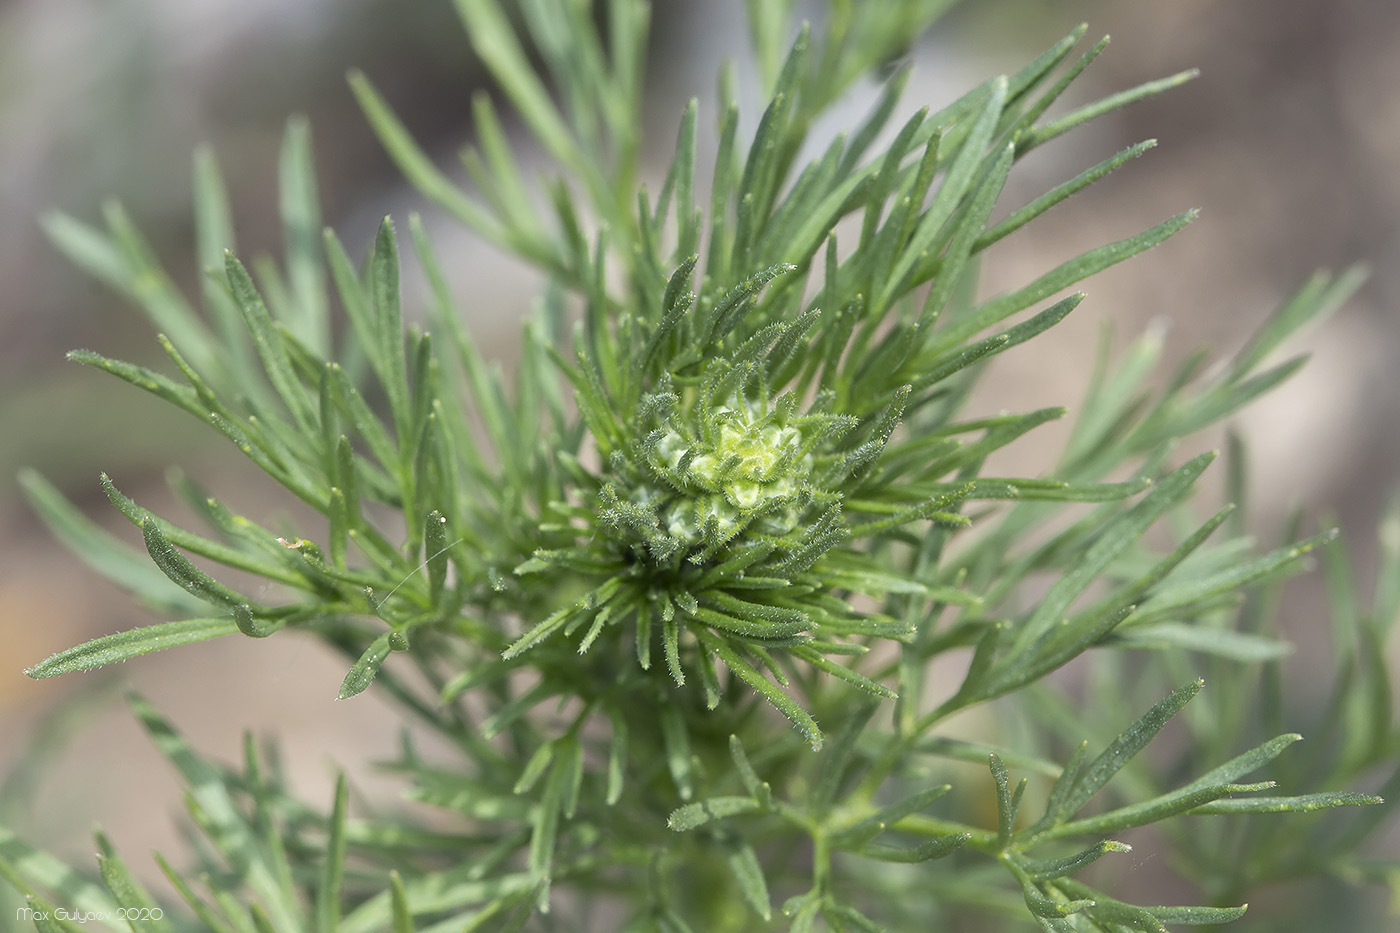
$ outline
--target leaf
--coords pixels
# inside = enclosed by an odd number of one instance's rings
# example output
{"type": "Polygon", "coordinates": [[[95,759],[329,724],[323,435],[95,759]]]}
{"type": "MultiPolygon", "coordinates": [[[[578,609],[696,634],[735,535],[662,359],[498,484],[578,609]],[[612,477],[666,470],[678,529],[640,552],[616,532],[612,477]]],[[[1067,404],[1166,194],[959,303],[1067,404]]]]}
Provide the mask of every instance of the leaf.
{"type": "Polygon", "coordinates": [[[1133,624],[1121,627],[1112,635],[1112,640],[1125,646],[1159,650],[1171,648],[1186,650],[1247,663],[1274,661],[1288,656],[1294,652],[1294,645],[1267,636],[1218,628],[1206,624],[1158,623],[1141,625],[1133,624]]]}
{"type": "Polygon", "coordinates": [[[545,148],[561,165],[583,165],[589,161],[581,152],[520,44],[499,6],[492,0],[456,0],[455,5],[474,49],[502,87],[523,119],[545,148]]]}
{"type": "Polygon", "coordinates": [[[347,80],[368,121],[393,161],[405,178],[425,196],[483,235],[499,242],[502,238],[497,225],[481,207],[461,192],[427,157],[365,75],[357,70],[350,70],[347,80]]]}
{"type": "Polygon", "coordinates": [[[1149,800],[1116,809],[1103,814],[1060,825],[1036,834],[1036,840],[1117,831],[1162,820],[1174,815],[1190,811],[1224,797],[1238,793],[1251,793],[1272,787],[1274,783],[1238,784],[1231,782],[1264,766],[1302,737],[1296,734],[1284,734],[1276,737],[1227,762],[1187,785],[1149,800]]]}
{"type": "Polygon", "coordinates": [[[241,595],[215,581],[177,551],[165,536],[154,517],[148,516],[141,521],[140,525],[147,550],[157,567],[173,581],[192,595],[206,602],[230,608],[249,603],[241,595]]]}
{"type": "Polygon", "coordinates": [[[1220,382],[1193,398],[1168,396],[1150,418],[1146,419],[1131,438],[1133,445],[1140,449],[1194,432],[1222,420],[1248,403],[1272,390],[1298,372],[1306,362],[1306,357],[1299,355],[1264,372],[1238,382],[1220,382]]]}
{"type": "MultiPolygon", "coordinates": [[[[113,917],[118,907],[110,893],[47,852],[33,846],[17,837],[7,828],[0,826],[0,875],[26,893],[39,889],[51,892],[69,909],[113,917]]],[[[48,904],[35,896],[32,900],[37,912],[41,903],[48,904]]],[[[72,927],[54,927],[67,930],[72,927]]],[[[52,913],[52,906],[46,908],[52,913]]]]}
{"type": "Polygon", "coordinates": [[[1384,803],[1384,798],[1371,794],[1348,792],[1324,792],[1290,797],[1255,797],[1217,800],[1188,811],[1192,815],[1242,814],[1309,812],[1339,807],[1370,806],[1384,803]]]}
{"type": "Polygon", "coordinates": [[[1157,145],[1157,140],[1150,139],[1128,148],[1089,169],[1067,182],[1038,197],[1013,213],[994,227],[982,233],[973,245],[973,251],[980,251],[1001,240],[1093,183],[1157,145]]]}
{"type": "Polygon", "coordinates": [[[796,266],[786,263],[778,263],[761,270],[748,277],[730,289],[709,308],[697,316],[692,337],[698,346],[707,346],[722,339],[739,324],[756,299],[758,293],[774,279],[795,271],[796,266]]]}
{"type": "Polygon", "coordinates": [[[917,863],[948,856],[959,849],[972,838],[971,834],[963,832],[943,836],[911,848],[900,848],[876,844],[868,845],[858,851],[860,855],[880,861],[895,863],[917,863]]]}
{"type": "MultiPolygon", "coordinates": [[[[320,881],[316,891],[315,912],[317,927],[322,930],[335,930],[339,926],[347,844],[346,829],[348,798],[348,786],[345,776],[342,772],[337,777],[333,807],[329,822],[329,833],[320,881]]],[[[401,891],[401,883],[394,890],[401,891]]],[[[396,873],[393,880],[398,881],[396,873]]]]}
{"type": "Polygon", "coordinates": [[[744,660],[729,644],[725,639],[704,629],[698,629],[695,633],[705,647],[714,652],[729,669],[789,719],[807,739],[814,751],[819,750],[823,742],[822,732],[813,718],[785,693],[744,660]]]}
{"type": "Polygon", "coordinates": [[[252,356],[247,333],[236,305],[217,272],[223,266],[225,252],[237,250],[227,190],[212,148],[201,146],[196,149],[194,158],[193,203],[195,226],[195,253],[204,309],[214,321],[222,348],[228,357],[228,368],[241,389],[260,400],[265,398],[263,375],[252,356]]]}
{"type": "Polygon", "coordinates": [[[1212,925],[1228,923],[1238,919],[1245,913],[1246,907],[1139,907],[1119,901],[1072,879],[1065,878],[1056,882],[1056,886],[1065,892],[1067,896],[1080,898],[1088,903],[1085,913],[1096,921],[1122,924],[1134,930],[1149,930],[1166,933],[1165,923],[1188,925],[1212,925]]]}
{"type": "Polygon", "coordinates": [[[729,743],[730,754],[740,778],[749,794],[765,809],[772,808],[772,793],[770,785],[760,778],[747,756],[737,735],[730,734],[729,743]]]}
{"type": "Polygon", "coordinates": [[[77,671],[90,670],[168,648],[205,641],[238,632],[238,627],[231,616],[189,619],[146,626],[98,638],[58,653],[26,670],[25,674],[35,679],[43,679],[77,671]]]}
{"type": "Polygon", "coordinates": [[[664,697],[659,704],[658,716],[661,729],[663,750],[667,767],[681,800],[689,800],[693,794],[692,754],[687,724],[679,706],[664,697]]]}
{"type": "Polygon", "coordinates": [[[1200,73],[1193,69],[1164,78],[1142,84],[1134,88],[1108,96],[1092,104],[1080,108],[1051,123],[1036,128],[1021,138],[1018,148],[1022,153],[1043,144],[1086,122],[1140,100],[1156,95],[1192,80],[1200,73]]]}
{"type": "MultiPolygon", "coordinates": [[[[461,865],[443,871],[418,874],[403,883],[404,901],[412,907],[413,913],[421,916],[444,912],[459,912],[472,905],[505,903],[505,909],[514,908],[521,900],[534,901],[533,894],[542,889],[542,885],[527,873],[520,872],[482,877],[479,869],[471,865],[461,865]]],[[[391,892],[384,891],[357,906],[342,922],[336,933],[378,933],[395,921],[391,892]]],[[[499,907],[489,907],[481,913],[499,915],[499,907]]],[[[487,926],[475,928],[491,930],[499,928],[487,926]]],[[[454,924],[454,930],[460,930],[462,926],[454,924]]]]}
{"type": "Polygon", "coordinates": [[[846,666],[833,661],[809,646],[799,645],[790,649],[793,654],[804,659],[814,667],[840,679],[875,697],[892,700],[898,699],[897,693],[889,687],[870,679],[846,666]]]}
{"type": "Polygon", "coordinates": [[[161,933],[172,929],[171,924],[159,913],[155,913],[156,901],[131,875],[126,865],[113,850],[105,835],[98,831],[96,836],[100,852],[98,856],[99,871],[104,883],[123,910],[124,916],[133,933],[161,933]]]}
{"type": "Polygon", "coordinates": [[[118,203],[110,202],[103,207],[109,233],[104,234],[63,214],[55,213],[44,217],[44,227],[51,240],[75,264],[120,293],[139,308],[158,331],[165,333],[190,356],[201,371],[218,371],[221,356],[211,335],[158,263],[155,254],[118,203]]]}
{"type": "Polygon", "coordinates": [[[370,258],[369,278],[370,318],[371,333],[361,335],[373,366],[388,397],[401,453],[407,450],[413,438],[411,430],[411,390],[408,383],[399,288],[399,260],[393,225],[387,215],[380,224],[370,258]]]}
{"type": "Polygon", "coordinates": [[[1073,816],[1132,758],[1138,754],[1158,733],[1200,690],[1204,682],[1198,679],[1178,689],[1154,705],[1152,709],[1113,741],[1085,770],[1058,801],[1052,818],[1054,822],[1061,822],[1073,816]]]}
{"type": "Polygon", "coordinates": [[[194,390],[150,369],[126,362],[110,359],[92,351],[79,349],[66,353],[66,359],[99,369],[166,401],[204,421],[210,415],[194,390]]]}
{"type": "Polygon", "coordinates": [[[669,278],[660,309],[662,313],[644,348],[637,357],[636,369],[639,374],[646,371],[667,341],[678,329],[695,300],[694,294],[689,290],[692,276],[698,260],[698,256],[690,255],[680,263],[669,278]]]}
{"type": "Polygon", "coordinates": [[[327,358],[331,351],[324,266],[322,261],[321,214],[317,189],[309,123],[304,117],[294,117],[287,122],[279,164],[279,205],[283,228],[287,269],[293,300],[290,305],[294,314],[285,321],[291,334],[318,357],[327,358]]]}
{"type": "Polygon", "coordinates": [[[313,436],[318,420],[306,388],[300,381],[294,371],[283,334],[277,330],[265,304],[245,267],[230,251],[225,256],[225,271],[233,297],[239,308],[246,326],[269,379],[286,408],[302,431],[313,436]]]}
{"type": "Polygon", "coordinates": [[[831,924],[833,929],[845,929],[848,924],[853,928],[864,933],[887,933],[886,929],[865,916],[858,910],[850,905],[827,902],[822,908],[821,912],[824,918],[831,924]]]}
{"type": "Polygon", "coordinates": [[[414,925],[411,911],[402,879],[398,871],[390,871],[391,897],[391,906],[393,922],[393,933],[414,933],[414,925]]]}
{"type": "Polygon", "coordinates": [[[709,220],[710,230],[705,266],[710,275],[720,281],[729,281],[729,248],[733,242],[733,233],[728,228],[728,202],[733,193],[738,159],[737,139],[738,107],[732,97],[722,92],[719,140],[716,152],[711,189],[709,220]]]}
{"type": "MultiPolygon", "coordinates": [[[[259,545],[264,554],[273,556],[279,562],[273,563],[238,547],[233,547],[185,530],[155,515],[123,494],[105,472],[99,478],[105,494],[123,515],[139,528],[150,522],[170,546],[184,549],[227,566],[248,572],[264,578],[298,587],[306,587],[306,577],[298,571],[301,562],[291,555],[288,548],[269,532],[233,514],[219,501],[200,493],[196,507],[228,537],[240,539],[239,544],[253,543],[259,545]]],[[[211,601],[198,593],[193,593],[204,601],[211,601]]],[[[177,492],[181,484],[176,481],[177,492]]]]}
{"type": "Polygon", "coordinates": [[[1093,275],[1161,243],[1182,229],[1195,218],[1197,212],[1189,211],[1178,215],[1136,236],[1090,250],[1046,273],[1030,284],[1014,291],[989,300],[955,323],[939,331],[939,341],[945,345],[955,345],[1003,319],[1093,275]]]}
{"type": "MultiPolygon", "coordinates": [[[[943,227],[970,189],[979,166],[985,158],[991,158],[995,166],[968,216],[986,215],[992,207],[1010,164],[1010,153],[998,152],[989,157],[984,154],[1006,103],[1008,83],[1004,76],[991,82],[979,113],[969,121],[969,130],[932,202],[920,218],[907,246],[883,286],[883,291],[871,308],[882,314],[917,263],[925,261],[943,227]]],[[[939,306],[948,296],[951,283],[938,282],[934,289],[943,297],[935,300],[939,306]]]]}
{"type": "Polygon", "coordinates": [[[38,895],[31,895],[27,898],[32,911],[30,916],[38,933],[79,933],[85,928],[59,914],[57,907],[38,895]]]}
{"type": "Polygon", "coordinates": [[[282,886],[274,855],[270,853],[234,800],[222,771],[197,754],[159,713],[139,695],[131,694],[128,698],[129,704],[158,749],[178,769],[188,786],[188,802],[214,846],[228,862],[231,869],[241,876],[267,910],[277,930],[299,928],[300,905],[295,902],[295,894],[282,886]]]}
{"type": "Polygon", "coordinates": [[[448,543],[446,530],[447,518],[440,512],[434,509],[426,517],[424,523],[424,550],[430,586],[430,599],[435,606],[440,604],[446,583],[450,559],[448,553],[453,544],[448,543]]]}
{"type": "Polygon", "coordinates": [[[726,796],[717,796],[685,805],[674,810],[669,816],[667,822],[668,829],[678,832],[686,832],[716,820],[758,810],[759,803],[750,797],[726,796]]]}
{"type": "Polygon", "coordinates": [[[394,629],[379,635],[362,654],[344,678],[337,697],[338,700],[347,699],[364,691],[370,684],[393,649],[391,642],[394,629]]]}
{"type": "MultiPolygon", "coordinates": [[[[858,846],[876,837],[905,817],[922,811],[947,794],[953,787],[949,784],[933,786],[884,807],[875,813],[835,833],[832,838],[833,845],[858,846]]],[[[986,756],[982,756],[980,760],[986,760],[986,756]]]]}
{"type": "Polygon", "coordinates": [[[1075,873],[1096,861],[1107,853],[1123,853],[1131,851],[1131,846],[1111,840],[1103,840],[1064,858],[1047,860],[1022,860],[1022,868],[1036,881],[1044,881],[1051,880],[1075,873]]]}
{"type": "Polygon", "coordinates": [[[511,228],[511,235],[524,239],[543,240],[536,209],[530,198],[525,180],[521,174],[518,156],[514,153],[489,95],[479,90],[472,98],[473,120],[476,132],[476,146],[463,151],[462,159],[481,196],[487,198],[497,219],[511,228]]]}
{"type": "Polygon", "coordinates": [[[125,544],[80,512],[50,483],[34,470],[24,468],[19,475],[20,484],[28,500],[45,524],[66,548],[99,574],[156,606],[178,612],[198,605],[154,566],[144,553],[125,544]]]}
{"type": "Polygon", "coordinates": [[[540,885],[536,898],[536,908],[542,911],[547,910],[549,887],[551,883],[560,823],[567,792],[565,782],[571,780],[570,770],[557,765],[550,770],[541,799],[533,809],[530,821],[530,835],[527,863],[531,878],[540,885]]]}
{"type": "Polygon", "coordinates": [[[1196,480],[1214,458],[1210,452],[1197,457],[1163,479],[1139,502],[1107,525],[1094,542],[1051,588],[1028,619],[1019,628],[1012,643],[1011,659],[1001,665],[1007,678],[1014,666],[1029,660],[1039,643],[1053,633],[1072,601],[1161,515],[1187,495],[1196,480]]]}
{"type": "Polygon", "coordinates": [[[989,767],[995,784],[998,816],[997,848],[1004,852],[1013,833],[1019,812],[1020,803],[1027,781],[1023,778],[1013,793],[1009,788],[1008,771],[1003,762],[994,752],[989,757],[989,767]]]}
{"type": "Polygon", "coordinates": [[[718,611],[704,606],[697,605],[687,613],[701,623],[723,631],[756,639],[782,639],[801,634],[810,629],[811,623],[804,615],[798,614],[782,619],[747,616],[718,611]]]}
{"type": "Polygon", "coordinates": [[[1303,287],[1271,316],[1268,320],[1252,337],[1249,344],[1234,358],[1227,381],[1234,382],[1244,378],[1286,339],[1310,322],[1324,319],[1354,294],[1366,280],[1367,272],[1363,266],[1353,266],[1336,277],[1325,271],[1316,272],[1303,287]]]}
{"type": "MultiPolygon", "coordinates": [[[[991,164],[985,177],[970,195],[970,200],[955,225],[946,252],[939,261],[933,285],[923,305],[922,316],[929,321],[943,312],[968,267],[978,234],[982,231],[1005,185],[1015,155],[1014,144],[1007,144],[991,164]]],[[[922,263],[915,262],[910,268],[932,269],[926,258],[922,263]]]]}
{"type": "Polygon", "coordinates": [[[731,263],[738,269],[753,246],[756,232],[768,219],[787,161],[792,156],[787,146],[789,125],[800,89],[800,79],[809,49],[810,25],[803,24],[791,46],[768,103],[759,120],[735,195],[738,207],[731,263]]]}
{"type": "Polygon", "coordinates": [[[762,865],[752,847],[743,841],[731,841],[727,846],[726,861],[730,871],[736,880],[746,901],[764,921],[771,921],[772,917],[771,901],[762,865]]]}
{"type": "Polygon", "coordinates": [[[1303,556],[1318,547],[1333,541],[1338,536],[1335,528],[1249,561],[1210,568],[1208,572],[1179,579],[1170,578],[1142,604],[1139,617],[1143,621],[1180,614],[1182,608],[1206,601],[1218,596],[1235,593],[1244,587],[1295,567],[1303,556]]]}
{"type": "Polygon", "coordinates": [[[194,893],[187,880],[172,868],[166,860],[157,852],[153,856],[165,876],[186,903],[194,910],[197,917],[207,928],[215,933],[242,933],[223,918],[215,915],[209,904],[194,893]]]}
{"type": "Polygon", "coordinates": [[[42,215],[40,222],[49,239],[68,260],[94,278],[119,292],[129,294],[131,290],[131,275],[125,258],[106,234],[64,213],[55,211],[42,215]]]}

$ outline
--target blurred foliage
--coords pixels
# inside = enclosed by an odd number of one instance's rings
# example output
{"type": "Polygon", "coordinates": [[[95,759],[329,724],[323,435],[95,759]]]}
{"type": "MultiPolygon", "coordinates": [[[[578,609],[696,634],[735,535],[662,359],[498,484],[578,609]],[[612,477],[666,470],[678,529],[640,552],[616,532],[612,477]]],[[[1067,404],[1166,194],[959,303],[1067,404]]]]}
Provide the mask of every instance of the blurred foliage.
{"type": "MultiPolygon", "coordinates": [[[[1192,212],[1077,256],[1017,289],[980,300],[977,267],[991,247],[1151,147],[1150,139],[1088,168],[993,224],[989,218],[1018,159],[1091,119],[1183,83],[1182,73],[1049,117],[1050,108],[1105,44],[1074,57],[1082,27],[1015,72],[989,80],[939,111],[893,120],[908,69],[888,67],[948,3],[901,0],[879,18],[838,0],[791,44],[791,4],[749,4],[749,19],[768,102],[751,140],[741,141],[733,74],[722,75],[718,148],[706,193],[697,163],[697,101],[682,112],[674,162],[654,197],[637,179],[649,10],[636,0],[585,2],[456,2],[479,57],[553,166],[540,203],[489,96],[474,99],[476,145],[462,155],[474,191],[442,172],[364,74],[350,84],[392,158],[426,197],[551,280],[511,381],[478,352],[420,220],[410,218],[411,245],[431,287],[433,333],[404,327],[398,235],[386,218],[362,264],[325,231],[307,125],[289,124],[279,166],[284,257],[237,260],[228,192],[212,153],[195,158],[195,253],[207,274],[190,300],[118,206],[97,227],[54,213],[45,228],[71,260],[145,311],[169,362],[161,371],[81,349],[69,354],[194,416],[321,518],[314,530],[267,530],[181,475],[172,487],[207,528],[194,532],[150,512],[102,477],[107,497],[142,533],[144,556],[96,527],[35,472],[24,474],[28,495],[57,535],[93,567],[174,620],[96,639],[34,665],[30,676],[49,678],[219,636],[303,629],[348,656],[342,699],[374,686],[400,702],[405,722],[445,739],[460,761],[427,761],[407,731],[397,762],[413,798],[465,819],[459,831],[387,809],[352,819],[344,778],[328,811],[292,795],[275,757],[248,743],[237,770],[206,760],[143,698],[130,699],[135,714],[187,783],[195,868],[159,864],[188,910],[163,916],[100,832],[97,880],[0,829],[0,874],[29,896],[39,931],[79,929],[53,911],[132,912],[130,930],[605,929],[762,928],[907,929],[926,924],[1113,931],[1227,923],[1251,911],[1282,912],[1312,884],[1392,881],[1397,863],[1362,857],[1400,780],[1385,651],[1400,601],[1399,515],[1388,520],[1382,581],[1366,604],[1332,530],[1258,549],[1231,505],[1201,520],[1197,481],[1215,456],[1178,457],[1183,441],[1288,379],[1304,360],[1272,361],[1287,337],[1347,299],[1362,276],[1317,274],[1230,360],[1209,369],[1203,354],[1154,382],[1161,341],[1148,334],[1115,361],[1103,353],[1052,478],[984,475],[987,457],[1066,410],[979,417],[964,413],[987,359],[1034,341],[1081,302],[1064,290],[1175,235],[1192,212]],[[1285,644],[1273,629],[1282,583],[1319,549],[1331,584],[1336,696],[1311,725],[1336,741],[1317,756],[1298,758],[1285,644]],[[1134,906],[1087,882],[1128,845],[1112,837],[1158,823],[1205,906],[1134,906]],[[856,78],[878,69],[890,74],[871,116],[804,166],[799,158],[814,121],[856,78]],[[947,731],[950,716],[982,707],[1011,723],[975,743],[947,731]],[[210,576],[206,563],[261,577],[256,599],[210,576]],[[952,684],[932,662],[971,655],[952,684]],[[972,760],[990,771],[973,784],[957,766],[972,760]],[[1170,722],[1184,739],[1151,743],[1170,722]]],[[[1247,503],[1240,452],[1232,451],[1231,500],[1247,503]]]]}

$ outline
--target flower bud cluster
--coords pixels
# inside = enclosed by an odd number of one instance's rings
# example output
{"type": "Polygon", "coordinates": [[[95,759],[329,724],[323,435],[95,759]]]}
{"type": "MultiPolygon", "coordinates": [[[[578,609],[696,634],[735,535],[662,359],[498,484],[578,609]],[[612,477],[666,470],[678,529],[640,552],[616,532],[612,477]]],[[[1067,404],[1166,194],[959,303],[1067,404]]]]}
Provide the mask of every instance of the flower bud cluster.
{"type": "Polygon", "coordinates": [[[650,397],[637,434],[640,439],[631,456],[614,458],[611,478],[602,489],[601,517],[608,530],[652,562],[666,564],[681,558],[697,564],[717,555],[746,533],[780,538],[800,526],[814,497],[814,448],[823,435],[787,404],[776,406],[736,394],[723,405],[682,407],[676,395],[663,393],[650,397]]]}
{"type": "Polygon", "coordinates": [[[782,535],[796,527],[800,518],[799,502],[804,485],[811,477],[813,458],[804,448],[802,432],[793,425],[779,425],[756,405],[738,399],[711,412],[713,423],[709,439],[693,439],[673,426],[666,430],[650,451],[649,464],[659,477],[669,482],[677,492],[659,510],[660,523],[668,535],[689,546],[699,545],[706,537],[706,527],[712,523],[720,538],[726,541],[752,521],[763,534],[782,535]]]}

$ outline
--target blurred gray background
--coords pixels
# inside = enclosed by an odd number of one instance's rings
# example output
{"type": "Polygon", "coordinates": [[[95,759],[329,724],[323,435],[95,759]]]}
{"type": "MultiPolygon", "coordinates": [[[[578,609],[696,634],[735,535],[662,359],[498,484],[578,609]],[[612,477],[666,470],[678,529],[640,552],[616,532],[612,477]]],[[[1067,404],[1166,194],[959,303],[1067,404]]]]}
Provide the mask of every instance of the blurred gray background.
{"type": "MultiPolygon", "coordinates": [[[[200,426],[104,376],[62,361],[74,346],[147,363],[160,355],[144,319],[68,267],[43,238],[36,216],[55,207],[98,223],[104,198],[118,197],[182,286],[196,284],[190,213],[190,151],[203,141],[213,144],[227,176],[243,254],[277,251],[276,154],[287,114],[306,113],[314,131],[324,217],[356,252],[382,215],[419,208],[368,131],[342,79],[347,67],[362,67],[442,165],[468,137],[467,100],[481,80],[448,0],[104,0],[0,0],[0,769],[22,758],[35,720],[75,690],[94,690],[97,715],[77,732],[26,813],[8,815],[67,855],[89,858],[91,822],[100,819],[138,868],[152,845],[169,850],[177,785],[98,674],[33,683],[19,669],[73,643],[147,621],[141,611],[62,551],[23,504],[13,477],[20,466],[35,466],[111,529],[140,540],[107,505],[95,478],[104,469],[136,500],[156,508],[167,502],[162,471],[175,463],[261,520],[278,514],[284,500],[200,426]]],[[[974,0],[950,15],[916,51],[917,67],[902,109],[945,102],[989,75],[1016,67],[1082,20],[1115,41],[1070,94],[1072,103],[1197,65],[1201,79],[1067,136],[1028,159],[1002,201],[1005,210],[1143,137],[1159,137],[1158,148],[996,249],[988,291],[1019,284],[1079,250],[1131,234],[1187,207],[1203,207],[1201,220],[1169,243],[1091,281],[1086,305],[1032,349],[1001,362],[981,404],[989,411],[1078,402],[1099,330],[1111,321],[1119,349],[1153,321],[1166,321],[1169,363],[1201,344],[1227,355],[1314,267],[1369,263],[1374,274],[1359,296],[1297,348],[1313,352],[1312,365],[1236,424],[1253,445],[1257,521],[1266,535],[1295,504],[1339,519],[1369,573],[1375,513],[1400,479],[1400,314],[1400,5],[1390,0],[1179,0],[1170,4],[1114,0],[974,0]]],[[[144,692],[210,755],[234,758],[242,729],[282,734],[290,766],[308,793],[327,795],[333,770],[389,754],[394,722],[372,694],[332,705],[344,665],[294,637],[261,642],[235,638],[126,664],[118,680],[144,692]]],[[[699,95],[705,125],[713,123],[713,68],[722,58],[744,58],[739,0],[656,1],[648,132],[662,165],[685,97],[699,95]]],[[[493,352],[507,356],[533,281],[426,208],[478,332],[493,352]]],[[[1053,428],[1024,442],[1027,469],[1045,465],[1060,437],[1053,428]]],[[[1321,606],[1304,590],[1299,618],[1321,606]]],[[[852,112],[862,112],[869,86],[855,93],[852,112]]]]}

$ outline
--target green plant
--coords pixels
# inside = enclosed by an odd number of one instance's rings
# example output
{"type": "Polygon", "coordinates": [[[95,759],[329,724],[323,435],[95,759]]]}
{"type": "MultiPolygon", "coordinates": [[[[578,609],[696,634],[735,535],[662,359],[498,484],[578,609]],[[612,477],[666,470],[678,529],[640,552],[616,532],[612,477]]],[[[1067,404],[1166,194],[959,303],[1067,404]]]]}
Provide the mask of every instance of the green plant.
{"type": "MultiPolygon", "coordinates": [[[[240,263],[214,158],[195,161],[202,314],[174,289],[119,209],[102,232],[63,216],[48,219],[49,234],[76,262],[137,302],[161,331],[173,376],[77,350],[71,357],[151,392],[208,424],[325,521],[279,534],[242,517],[187,479],[175,487],[210,530],[195,533],[149,512],[102,478],[108,497],[140,530],[149,559],[95,528],[36,474],[23,479],[40,513],[82,558],[176,620],[98,639],[31,667],[42,678],[219,636],[303,629],[351,658],[341,698],[372,688],[393,696],[414,728],[446,740],[458,760],[429,761],[407,740],[397,763],[413,798],[467,818],[464,832],[388,813],[350,818],[344,779],[329,810],[297,799],[251,741],[240,770],[203,760],[144,699],[131,707],[189,784],[188,811],[203,835],[196,872],[159,862],[190,914],[130,920],[131,930],[745,929],[930,929],[977,920],[976,929],[1137,930],[1231,922],[1258,884],[1304,879],[1383,880],[1395,869],[1356,854],[1378,818],[1258,815],[1380,804],[1381,796],[1346,791],[1397,765],[1383,650],[1400,601],[1400,551],[1393,532],[1374,604],[1361,610],[1332,531],[1257,552],[1230,506],[1200,521],[1195,484],[1215,455],[1178,460],[1178,444],[1288,378],[1302,359],[1264,366],[1288,335],[1346,299],[1359,275],[1315,276],[1231,362],[1211,372],[1195,357],[1158,391],[1149,387],[1160,346],[1145,336],[1117,363],[1102,361],[1051,479],[983,475],[986,458],[1065,409],[989,417],[968,411],[983,363],[1059,323],[1084,297],[1054,298],[1090,275],[1158,244],[1189,223],[1190,213],[1072,259],[1012,293],[978,299],[977,263],[993,244],[1154,145],[1135,144],[992,224],[992,213],[1016,159],[1094,117],[1187,80],[1180,74],[1047,119],[1045,113],[1106,43],[1074,57],[1081,27],[1015,74],[990,80],[941,110],[892,123],[907,70],[895,70],[870,118],[803,166],[810,125],[858,77],[889,63],[949,2],[897,0],[879,17],[833,1],[823,26],[789,43],[791,3],[748,4],[768,101],[752,141],[741,143],[733,76],[721,77],[718,152],[705,196],[696,160],[697,103],[683,112],[673,163],[654,197],[638,182],[645,3],[524,2],[515,24],[496,0],[457,0],[474,47],[557,171],[542,209],[521,174],[488,96],[475,106],[476,147],[464,155],[478,194],[462,192],[417,148],[364,75],[350,83],[402,171],[437,205],[549,276],[512,382],[478,355],[420,221],[408,220],[412,249],[430,284],[433,338],[401,321],[398,236],[386,218],[362,266],[320,225],[306,125],[290,124],[282,164],[287,263],[240,263]],[[1272,617],[1283,580],[1320,546],[1333,582],[1338,691],[1313,728],[1338,742],[1306,763],[1296,758],[1272,617]],[[1130,829],[1158,823],[1207,906],[1133,907],[1087,881],[1130,829]],[[949,717],[980,707],[997,717],[985,743],[950,737],[949,717]],[[205,572],[213,563],[271,582],[275,597],[254,599],[205,572]],[[1147,764],[1138,754],[1175,717],[1188,738],[1147,764]],[[1074,661],[1087,680],[1080,697],[1050,674],[1074,661]],[[332,295],[350,324],[338,347],[330,336],[332,295]],[[951,683],[932,673],[943,656],[968,658],[951,683]]],[[[42,911],[144,908],[154,903],[100,836],[100,885],[7,833],[0,837],[0,873],[32,898],[40,931],[79,929],[42,911]]],[[[1230,498],[1246,499],[1238,450],[1230,498]]]]}

